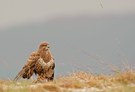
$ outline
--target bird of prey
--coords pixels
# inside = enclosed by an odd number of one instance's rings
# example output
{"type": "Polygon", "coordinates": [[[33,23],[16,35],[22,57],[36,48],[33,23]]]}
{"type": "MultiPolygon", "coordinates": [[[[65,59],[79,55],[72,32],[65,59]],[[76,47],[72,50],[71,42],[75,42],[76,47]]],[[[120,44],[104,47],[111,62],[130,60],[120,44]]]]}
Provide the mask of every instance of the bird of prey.
{"type": "Polygon", "coordinates": [[[43,82],[50,81],[54,79],[54,70],[55,66],[54,59],[51,53],[49,48],[49,44],[46,42],[42,42],[39,46],[38,50],[31,53],[31,54],[28,59],[26,63],[23,67],[22,69],[17,75],[14,79],[14,81],[16,81],[21,78],[28,79],[30,79],[33,74],[36,74],[37,75],[37,79],[36,82],[43,82]]]}

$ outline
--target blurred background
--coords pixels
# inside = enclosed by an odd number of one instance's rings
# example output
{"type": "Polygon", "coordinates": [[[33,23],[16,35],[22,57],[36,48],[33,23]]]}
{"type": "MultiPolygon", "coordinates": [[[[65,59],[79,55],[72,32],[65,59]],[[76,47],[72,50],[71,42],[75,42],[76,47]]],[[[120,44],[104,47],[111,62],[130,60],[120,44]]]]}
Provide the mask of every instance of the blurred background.
{"type": "Polygon", "coordinates": [[[21,69],[25,63],[31,52],[37,50],[39,43],[43,41],[46,41],[50,43],[51,51],[55,59],[56,64],[55,73],[55,77],[68,74],[77,71],[87,71],[96,74],[112,74],[114,69],[116,68],[120,69],[128,67],[134,68],[135,64],[135,41],[134,43],[135,37],[135,0],[53,0],[55,1],[49,0],[1,0],[0,3],[0,79],[13,79],[21,69]]]}

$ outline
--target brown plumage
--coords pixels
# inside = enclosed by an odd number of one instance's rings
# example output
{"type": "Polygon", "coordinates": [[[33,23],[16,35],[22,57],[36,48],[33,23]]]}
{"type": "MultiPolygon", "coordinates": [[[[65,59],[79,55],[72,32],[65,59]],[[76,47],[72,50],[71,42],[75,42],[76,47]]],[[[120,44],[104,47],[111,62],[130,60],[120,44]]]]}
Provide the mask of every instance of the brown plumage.
{"type": "Polygon", "coordinates": [[[29,57],[25,65],[24,65],[22,69],[15,78],[14,81],[16,81],[21,78],[28,79],[34,74],[34,73],[38,75],[37,81],[35,82],[40,82],[53,80],[54,76],[54,70],[55,66],[54,59],[49,49],[49,44],[46,42],[42,42],[39,46],[38,50],[34,52],[32,52],[32,53],[29,57]]]}

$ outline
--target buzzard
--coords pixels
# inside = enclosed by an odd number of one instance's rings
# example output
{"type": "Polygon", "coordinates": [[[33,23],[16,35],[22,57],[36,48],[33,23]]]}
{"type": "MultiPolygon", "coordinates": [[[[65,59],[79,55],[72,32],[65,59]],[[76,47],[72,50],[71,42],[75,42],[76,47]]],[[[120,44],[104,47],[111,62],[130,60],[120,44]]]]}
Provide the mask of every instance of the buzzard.
{"type": "Polygon", "coordinates": [[[49,49],[49,44],[46,42],[42,42],[39,46],[38,50],[34,52],[32,52],[32,53],[29,57],[26,63],[23,67],[22,69],[17,75],[14,79],[14,81],[16,81],[21,78],[28,79],[34,74],[38,75],[37,76],[37,78],[36,82],[40,82],[49,81],[53,80],[54,76],[54,70],[55,66],[54,59],[49,49]]]}

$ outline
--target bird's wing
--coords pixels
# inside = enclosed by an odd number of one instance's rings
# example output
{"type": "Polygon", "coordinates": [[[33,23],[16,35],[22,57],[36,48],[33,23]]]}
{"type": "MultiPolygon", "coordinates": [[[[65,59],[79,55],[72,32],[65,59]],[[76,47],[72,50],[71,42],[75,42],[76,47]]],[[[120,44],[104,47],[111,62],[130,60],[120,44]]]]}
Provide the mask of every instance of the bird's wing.
{"type": "Polygon", "coordinates": [[[14,81],[16,81],[22,77],[23,78],[27,78],[28,79],[33,75],[36,62],[37,62],[40,57],[39,53],[37,52],[33,52],[29,57],[26,63],[23,67],[22,69],[17,75],[14,79],[14,81]]]}

